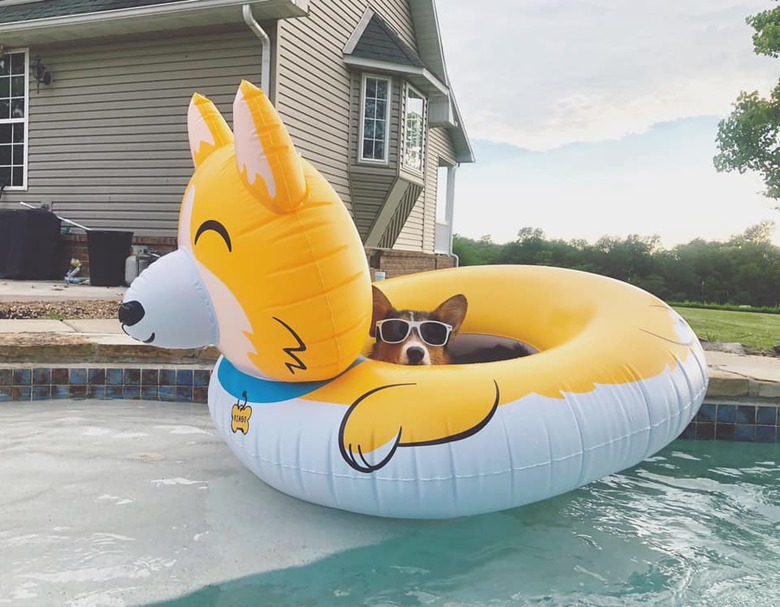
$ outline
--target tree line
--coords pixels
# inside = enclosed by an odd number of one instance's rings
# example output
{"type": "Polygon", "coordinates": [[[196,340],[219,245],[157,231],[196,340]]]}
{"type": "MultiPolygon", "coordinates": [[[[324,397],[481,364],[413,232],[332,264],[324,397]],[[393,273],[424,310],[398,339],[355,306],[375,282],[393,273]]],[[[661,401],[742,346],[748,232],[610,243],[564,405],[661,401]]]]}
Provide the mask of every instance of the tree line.
{"type": "Polygon", "coordinates": [[[504,264],[522,264],[556,266],[587,271],[612,277],[636,285],[667,301],[763,307],[777,307],[780,303],[780,248],[772,243],[771,238],[775,228],[774,222],[765,221],[724,242],[699,239],[667,249],[661,246],[660,237],[632,235],[622,238],[604,236],[592,244],[582,240],[547,239],[542,229],[526,227],[520,230],[515,241],[503,244],[493,243],[489,236],[477,240],[455,235],[453,249],[461,265],[504,264]]]}

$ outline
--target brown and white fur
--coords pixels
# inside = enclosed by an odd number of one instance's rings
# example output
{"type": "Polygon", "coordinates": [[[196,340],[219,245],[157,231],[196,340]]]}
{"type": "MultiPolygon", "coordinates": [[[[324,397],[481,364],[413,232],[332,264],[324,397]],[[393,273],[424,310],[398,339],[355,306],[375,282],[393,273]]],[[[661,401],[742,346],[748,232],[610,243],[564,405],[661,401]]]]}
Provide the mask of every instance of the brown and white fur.
{"type": "Polygon", "coordinates": [[[409,335],[402,343],[390,344],[377,339],[370,356],[374,359],[392,363],[408,365],[438,365],[450,363],[447,347],[460,328],[467,312],[467,298],[461,294],[455,295],[444,301],[432,312],[409,310],[396,310],[384,293],[373,285],[373,311],[370,335],[377,338],[376,322],[390,318],[401,318],[413,321],[429,319],[447,323],[453,327],[448,343],[441,347],[431,346],[422,341],[416,329],[412,330],[409,335]]]}

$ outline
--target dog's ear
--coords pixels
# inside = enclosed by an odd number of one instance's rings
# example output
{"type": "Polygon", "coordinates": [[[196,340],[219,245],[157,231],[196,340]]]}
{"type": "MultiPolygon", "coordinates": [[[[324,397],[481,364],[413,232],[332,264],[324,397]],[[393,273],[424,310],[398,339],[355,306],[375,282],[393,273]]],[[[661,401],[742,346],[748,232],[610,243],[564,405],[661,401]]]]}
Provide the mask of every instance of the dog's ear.
{"type": "Polygon", "coordinates": [[[458,294],[451,297],[439,305],[432,314],[432,316],[448,324],[453,326],[452,334],[455,335],[458,331],[466,315],[468,306],[467,299],[463,294],[458,294]]]}
{"type": "Polygon", "coordinates": [[[374,338],[376,330],[376,322],[385,319],[394,311],[394,307],[384,293],[374,285],[372,285],[373,306],[371,323],[370,328],[370,335],[374,338]]]}

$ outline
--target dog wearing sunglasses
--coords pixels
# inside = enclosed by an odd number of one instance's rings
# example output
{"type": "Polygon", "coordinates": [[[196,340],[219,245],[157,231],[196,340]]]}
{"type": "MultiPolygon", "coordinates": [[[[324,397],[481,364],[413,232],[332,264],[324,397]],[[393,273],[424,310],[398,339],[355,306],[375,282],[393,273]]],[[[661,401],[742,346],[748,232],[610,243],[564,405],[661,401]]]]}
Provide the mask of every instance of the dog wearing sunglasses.
{"type": "Polygon", "coordinates": [[[432,312],[409,310],[396,310],[385,294],[373,285],[373,313],[370,333],[376,340],[369,358],[397,364],[412,365],[438,365],[451,363],[447,347],[460,328],[465,317],[468,305],[466,297],[461,294],[454,295],[443,302],[432,312]]]}

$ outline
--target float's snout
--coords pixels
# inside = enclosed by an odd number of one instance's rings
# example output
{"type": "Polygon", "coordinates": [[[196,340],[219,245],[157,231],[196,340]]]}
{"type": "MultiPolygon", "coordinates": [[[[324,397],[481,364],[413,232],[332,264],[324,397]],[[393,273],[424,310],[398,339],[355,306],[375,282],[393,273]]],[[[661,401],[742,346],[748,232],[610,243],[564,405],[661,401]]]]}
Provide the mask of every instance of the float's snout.
{"type": "Polygon", "coordinates": [[[197,264],[188,251],[180,249],[163,257],[151,265],[136,278],[127,290],[119,310],[119,319],[125,333],[142,342],[166,348],[196,348],[218,343],[219,332],[212,302],[198,271],[197,264]]]}

